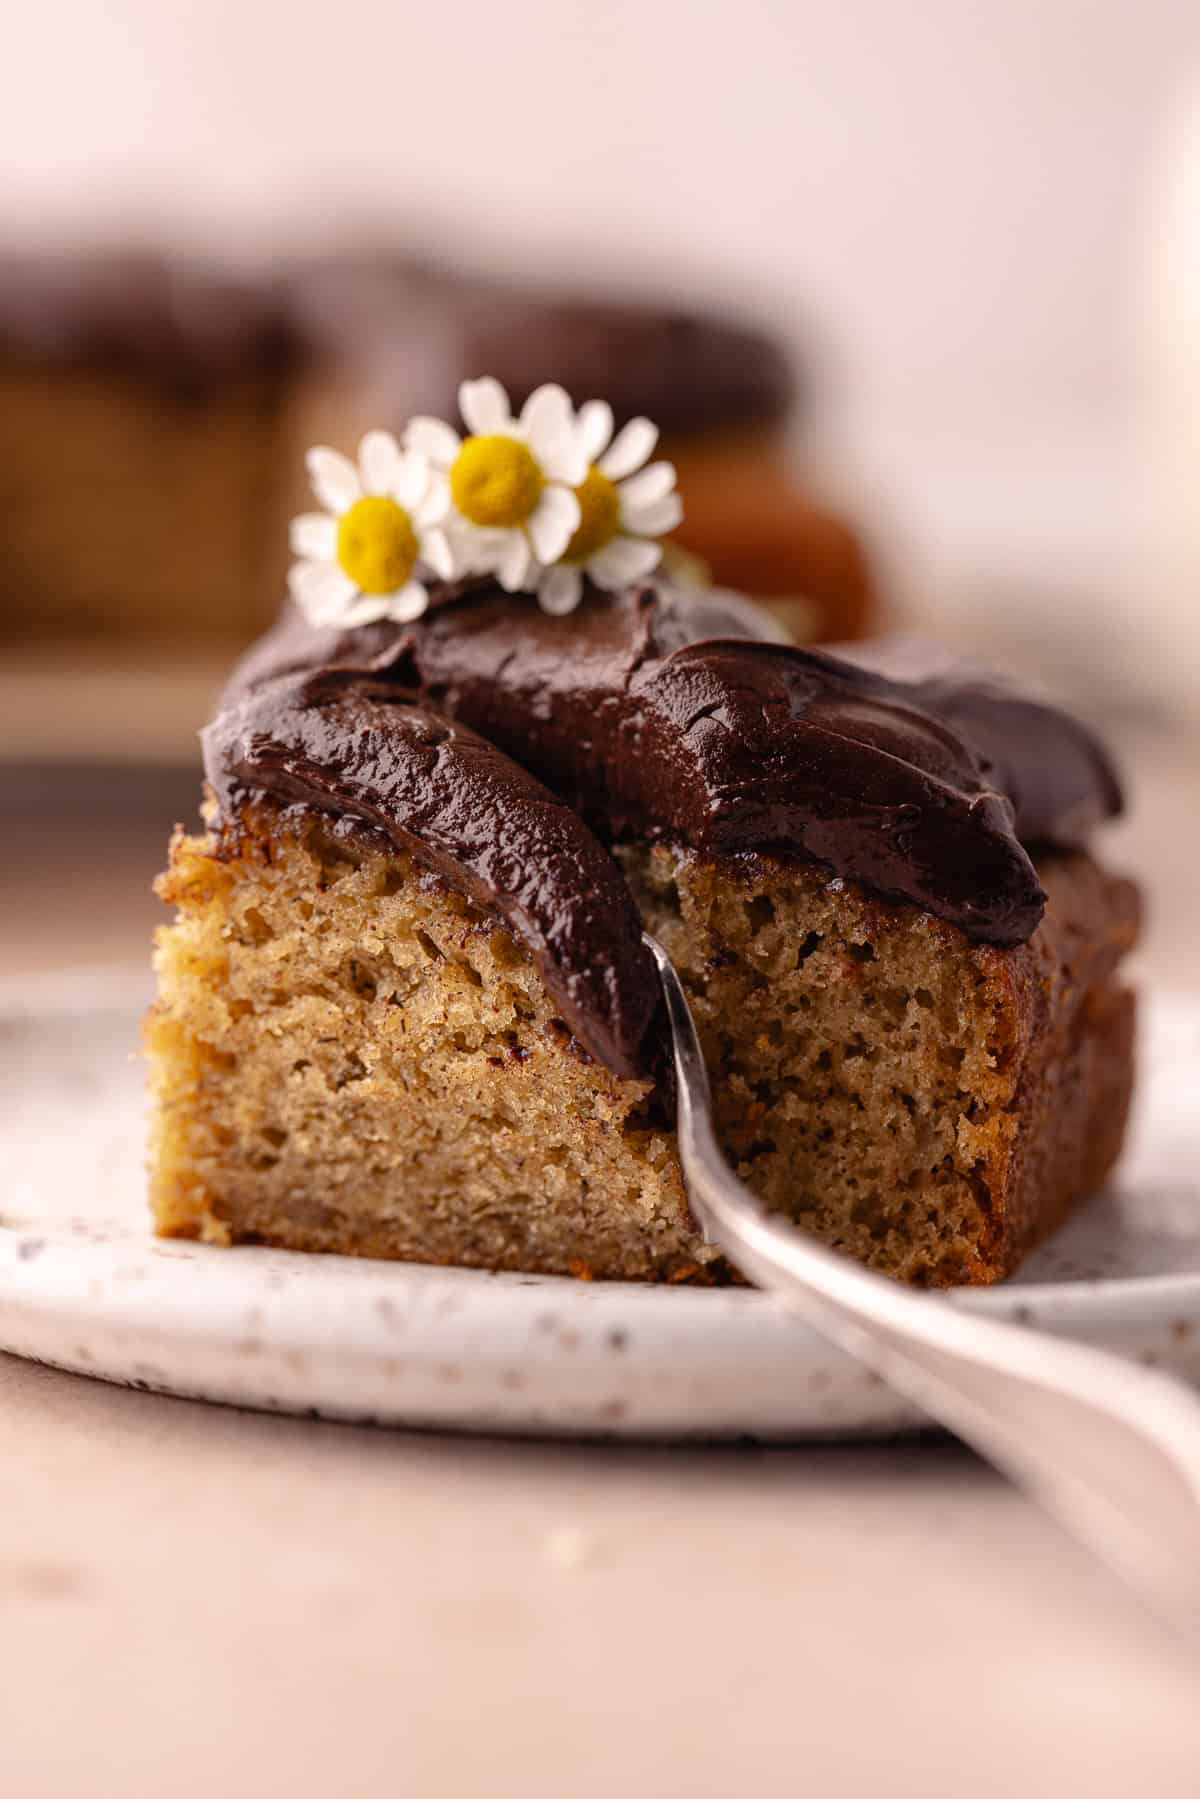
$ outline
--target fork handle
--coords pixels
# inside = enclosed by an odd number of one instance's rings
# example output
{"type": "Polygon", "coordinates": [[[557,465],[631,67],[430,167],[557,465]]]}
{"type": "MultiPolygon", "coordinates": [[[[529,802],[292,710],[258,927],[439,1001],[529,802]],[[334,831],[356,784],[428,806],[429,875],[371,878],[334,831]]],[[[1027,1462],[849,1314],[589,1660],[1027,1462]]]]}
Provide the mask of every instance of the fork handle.
{"type": "Polygon", "coordinates": [[[1200,1401],[1179,1382],[1096,1349],[967,1312],[939,1296],[916,1294],[823,1247],[763,1206],[727,1164],[713,1131],[709,1083],[688,1003],[672,963],[656,940],[646,937],[662,978],[678,1079],[678,1137],[681,1162],[694,1211],[707,1234],[742,1270],[797,1315],[982,1454],[1120,1573],[1193,1622],[1200,1613],[1200,1401]]]}

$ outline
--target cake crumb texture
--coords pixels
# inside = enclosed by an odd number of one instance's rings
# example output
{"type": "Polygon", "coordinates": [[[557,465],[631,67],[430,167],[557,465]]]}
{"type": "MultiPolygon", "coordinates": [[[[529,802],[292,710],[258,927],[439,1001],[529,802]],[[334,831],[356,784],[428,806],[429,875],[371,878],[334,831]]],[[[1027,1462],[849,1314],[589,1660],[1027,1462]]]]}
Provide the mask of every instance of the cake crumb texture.
{"type": "Polygon", "coordinates": [[[1050,903],[1031,942],[1009,950],[969,942],[958,929],[913,906],[890,903],[811,868],[758,856],[703,866],[659,847],[624,858],[644,919],[670,953],[687,989],[712,1081],[718,1136],[738,1172],[766,1202],[876,1268],[917,1284],[978,1284],[1001,1278],[1064,1217],[1074,1200],[1098,1187],[1120,1151],[1132,1085],[1134,998],[1112,980],[1121,955],[1137,939],[1137,892],[1083,855],[1057,856],[1038,864],[1050,903]]]}
{"type": "MultiPolygon", "coordinates": [[[[236,854],[212,837],[176,834],[159,894],[179,911],[158,936],[159,999],[146,1025],[154,1108],[150,1181],[156,1227],[164,1235],[601,1278],[713,1280],[732,1274],[691,1221],[663,1095],[650,1081],[621,1080],[586,1056],[567,1032],[529,954],[483,912],[384,843],[260,801],[239,815],[236,854]]],[[[713,1082],[720,1138],[738,1171],[768,1204],[876,1268],[918,1285],[982,1284],[1002,1277],[1103,1178],[1120,1150],[1132,1081],[1133,997],[1115,978],[1119,959],[1137,938],[1136,890],[1078,854],[1038,862],[1050,905],[1031,942],[1009,951],[969,942],[959,930],[911,906],[890,903],[792,858],[752,855],[706,861],[662,847],[618,852],[645,921],[671,952],[690,996],[713,1082]]]]}

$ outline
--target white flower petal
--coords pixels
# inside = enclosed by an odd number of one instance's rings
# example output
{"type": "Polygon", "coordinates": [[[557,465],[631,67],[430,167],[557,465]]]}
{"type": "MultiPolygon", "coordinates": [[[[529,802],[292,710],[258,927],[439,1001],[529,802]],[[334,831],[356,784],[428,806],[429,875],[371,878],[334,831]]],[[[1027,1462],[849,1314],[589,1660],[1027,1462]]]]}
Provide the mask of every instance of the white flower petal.
{"type": "Polygon", "coordinates": [[[658,439],[658,429],[647,419],[638,417],[631,420],[624,426],[598,464],[599,470],[611,480],[620,481],[641,467],[653,452],[658,439]]]}
{"type": "Polygon", "coordinates": [[[552,382],[538,387],[527,400],[520,415],[520,427],[536,456],[551,449],[571,432],[574,421],[570,399],[562,387],[552,382]]]}
{"type": "Polygon", "coordinates": [[[503,549],[496,562],[494,571],[501,586],[508,592],[521,591],[527,584],[531,576],[532,556],[528,540],[523,532],[514,530],[504,534],[505,540],[503,549]]]}
{"type": "Polygon", "coordinates": [[[573,431],[539,455],[538,460],[547,481],[560,483],[569,488],[574,488],[582,483],[588,472],[588,457],[577,434],[573,431]]]}
{"type": "Polygon", "coordinates": [[[420,558],[440,579],[450,581],[456,577],[456,561],[453,543],[443,530],[431,529],[424,532],[420,539],[420,558]]]}
{"type": "Polygon", "coordinates": [[[577,486],[586,476],[589,459],[567,395],[558,384],[544,384],[531,395],[521,414],[519,433],[526,439],[547,480],[560,482],[570,487],[577,486]]]}
{"type": "Polygon", "coordinates": [[[538,597],[541,609],[548,614],[559,616],[567,614],[576,609],[581,600],[583,587],[582,574],[578,568],[570,566],[558,566],[546,572],[539,584],[538,597]]]}
{"type": "Polygon", "coordinates": [[[620,513],[622,528],[635,535],[645,537],[657,537],[675,529],[683,518],[683,506],[678,493],[669,493],[662,499],[641,505],[627,506],[622,498],[620,513]]]}
{"type": "Polygon", "coordinates": [[[358,593],[355,584],[338,565],[324,561],[302,561],[293,565],[288,574],[288,585],[292,598],[313,624],[336,622],[336,616],[358,593]]]}
{"type": "Polygon", "coordinates": [[[419,416],[411,420],[405,432],[404,440],[406,448],[423,455],[435,466],[448,467],[453,461],[461,447],[461,437],[451,426],[439,419],[428,416],[419,416]]]}
{"type": "Polygon", "coordinates": [[[590,463],[595,463],[611,440],[614,422],[612,410],[608,403],[600,400],[592,400],[580,408],[577,421],[579,443],[590,463]]]}
{"type": "Polygon", "coordinates": [[[620,484],[619,495],[622,505],[636,506],[660,500],[674,490],[676,478],[674,466],[670,462],[660,461],[650,465],[620,484]]]}
{"type": "Polygon", "coordinates": [[[464,381],[459,387],[459,405],[464,420],[472,433],[481,435],[503,432],[512,426],[513,420],[508,396],[499,382],[490,376],[479,379],[464,381]]]}
{"type": "Polygon", "coordinates": [[[415,523],[420,527],[438,524],[447,518],[451,505],[449,482],[445,475],[435,470],[430,473],[428,487],[423,499],[412,510],[415,523]]]}
{"type": "Polygon", "coordinates": [[[613,589],[634,583],[648,576],[659,563],[662,553],[661,545],[618,536],[614,538],[587,561],[587,571],[596,584],[607,589],[613,589]]]}
{"type": "Polygon", "coordinates": [[[467,524],[456,514],[451,513],[440,529],[447,539],[453,560],[456,579],[494,568],[498,553],[489,545],[481,545],[479,532],[467,524]]]}
{"type": "Polygon", "coordinates": [[[359,473],[363,492],[374,495],[388,495],[392,490],[401,454],[399,445],[391,433],[379,429],[366,433],[359,444],[358,459],[359,473]]]}
{"type": "Polygon", "coordinates": [[[360,594],[341,611],[336,622],[346,628],[356,628],[391,617],[392,594],[374,595],[360,594]]]}
{"type": "Polygon", "coordinates": [[[338,521],[327,513],[311,513],[298,516],[291,521],[289,529],[289,541],[292,552],[300,558],[331,562],[336,554],[338,521]]]}
{"type": "Polygon", "coordinates": [[[494,574],[507,555],[516,558],[516,549],[512,539],[519,538],[528,547],[528,541],[522,531],[511,531],[500,529],[493,529],[480,534],[473,540],[469,563],[470,572],[478,574],[494,574]]]}
{"type": "Polygon", "coordinates": [[[415,513],[428,492],[431,475],[428,461],[421,455],[411,452],[397,459],[389,492],[398,504],[410,513],[415,513]]]}
{"type": "Polygon", "coordinates": [[[340,514],[362,497],[362,489],[358,473],[353,463],[339,452],[324,446],[311,448],[306,457],[306,465],[314,492],[319,501],[333,513],[340,514]]]}
{"type": "Polygon", "coordinates": [[[510,533],[502,530],[478,528],[465,521],[457,513],[451,512],[441,528],[449,543],[454,562],[455,578],[484,573],[493,573],[508,546],[510,533]]]}
{"type": "Polygon", "coordinates": [[[579,525],[581,516],[579,500],[568,488],[549,484],[544,489],[536,507],[527,522],[529,536],[538,559],[545,564],[556,562],[562,555],[579,525]]]}
{"type": "Polygon", "coordinates": [[[424,585],[418,580],[409,580],[402,588],[388,597],[389,603],[387,616],[394,621],[404,623],[413,621],[422,616],[428,607],[428,594],[424,585]]]}

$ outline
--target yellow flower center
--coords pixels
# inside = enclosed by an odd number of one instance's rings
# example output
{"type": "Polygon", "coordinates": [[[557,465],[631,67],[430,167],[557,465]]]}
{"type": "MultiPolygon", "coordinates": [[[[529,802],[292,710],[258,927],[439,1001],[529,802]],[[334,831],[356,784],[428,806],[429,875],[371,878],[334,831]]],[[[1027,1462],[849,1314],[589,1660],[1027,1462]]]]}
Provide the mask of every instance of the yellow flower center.
{"type": "Polygon", "coordinates": [[[606,545],[620,530],[620,504],[616,486],[593,464],[582,483],[573,490],[579,502],[581,515],[580,523],[565,550],[563,560],[570,563],[581,564],[606,545]]]}
{"type": "Polygon", "coordinates": [[[522,525],[534,511],[543,492],[544,476],[534,456],[523,443],[501,434],[473,435],[465,440],[450,469],[450,489],[455,508],[472,523],[485,528],[513,528],[522,525]]]}
{"type": "Polygon", "coordinates": [[[385,496],[371,495],[358,499],[339,519],[337,533],[337,562],[362,593],[369,594],[389,593],[405,585],[418,558],[419,546],[410,516],[397,502],[385,496]]]}

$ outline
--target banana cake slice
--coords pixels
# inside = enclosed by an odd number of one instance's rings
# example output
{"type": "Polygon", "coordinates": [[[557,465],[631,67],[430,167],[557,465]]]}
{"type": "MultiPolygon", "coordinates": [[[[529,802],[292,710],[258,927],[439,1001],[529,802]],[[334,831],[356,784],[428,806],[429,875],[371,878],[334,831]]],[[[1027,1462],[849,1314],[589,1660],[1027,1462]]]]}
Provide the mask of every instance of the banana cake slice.
{"type": "Polygon", "coordinates": [[[967,669],[853,660],[769,641],[732,599],[687,596],[650,579],[603,587],[586,578],[577,611],[556,617],[480,572],[430,585],[423,616],[323,623],[295,607],[242,662],[205,737],[205,830],[176,836],[159,890],[177,916],[158,936],[159,996],[147,1026],[153,1096],[152,1209],[162,1234],[471,1266],[648,1280],[737,1278],[691,1219],[679,1166],[655,972],[639,934],[649,928],[673,955],[698,1020],[728,1158],[771,1208],[883,1272],[936,1286],[999,1280],[1105,1178],[1121,1147],[1133,1078],[1134,1000],[1120,973],[1139,926],[1136,889],[1093,859],[1091,839],[1122,804],[1110,763],[1093,736],[1063,713],[967,669]]]}

